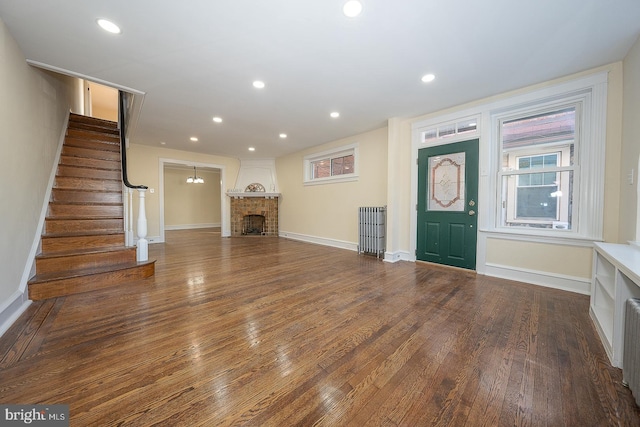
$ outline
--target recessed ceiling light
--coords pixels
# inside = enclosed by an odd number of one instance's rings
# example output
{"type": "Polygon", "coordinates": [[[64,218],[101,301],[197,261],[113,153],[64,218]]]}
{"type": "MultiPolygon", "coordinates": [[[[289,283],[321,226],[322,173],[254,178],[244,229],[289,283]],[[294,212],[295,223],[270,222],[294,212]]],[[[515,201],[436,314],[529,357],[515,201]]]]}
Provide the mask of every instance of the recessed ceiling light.
{"type": "Polygon", "coordinates": [[[265,83],[263,81],[257,80],[253,82],[253,86],[258,89],[261,89],[265,87],[265,83]]]}
{"type": "Polygon", "coordinates": [[[103,29],[108,32],[115,34],[120,34],[121,30],[118,25],[108,20],[104,19],[97,19],[97,24],[103,29]]]}
{"type": "Polygon", "coordinates": [[[166,145],[166,142],[162,141],[161,140],[160,145],[166,145]]]}
{"type": "Polygon", "coordinates": [[[279,136],[282,140],[283,139],[287,138],[287,134],[285,133],[280,133],[279,136]]]}
{"type": "Polygon", "coordinates": [[[426,74],[421,78],[422,82],[429,83],[427,82],[431,82],[435,79],[435,75],[433,74],[426,74]]]}
{"type": "Polygon", "coordinates": [[[256,150],[255,147],[249,147],[248,150],[253,152],[254,151],[256,150]]]}
{"type": "Polygon", "coordinates": [[[356,17],[362,12],[362,4],[360,1],[356,0],[350,0],[345,3],[343,7],[343,11],[344,15],[351,18],[356,17]]]}
{"type": "Polygon", "coordinates": [[[196,137],[191,137],[190,140],[194,142],[197,142],[198,140],[198,138],[196,137]]]}
{"type": "Polygon", "coordinates": [[[218,117],[213,117],[213,121],[216,123],[222,123],[223,119],[222,121],[222,118],[218,117]]]}
{"type": "Polygon", "coordinates": [[[330,117],[334,118],[338,118],[340,115],[340,113],[338,112],[331,112],[330,115],[330,117]]]}

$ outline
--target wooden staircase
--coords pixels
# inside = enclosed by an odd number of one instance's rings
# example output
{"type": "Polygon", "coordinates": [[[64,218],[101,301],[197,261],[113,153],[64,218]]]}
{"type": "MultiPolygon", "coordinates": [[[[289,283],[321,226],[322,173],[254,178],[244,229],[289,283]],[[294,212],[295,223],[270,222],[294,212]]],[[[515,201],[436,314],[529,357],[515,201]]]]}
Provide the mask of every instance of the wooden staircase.
{"type": "Polygon", "coordinates": [[[41,242],[41,253],[36,258],[36,274],[29,282],[29,299],[39,300],[90,291],[152,276],[155,268],[155,261],[136,262],[136,247],[125,247],[123,196],[122,188],[119,131],[116,123],[75,114],[71,114],[52,192],[41,242]]]}

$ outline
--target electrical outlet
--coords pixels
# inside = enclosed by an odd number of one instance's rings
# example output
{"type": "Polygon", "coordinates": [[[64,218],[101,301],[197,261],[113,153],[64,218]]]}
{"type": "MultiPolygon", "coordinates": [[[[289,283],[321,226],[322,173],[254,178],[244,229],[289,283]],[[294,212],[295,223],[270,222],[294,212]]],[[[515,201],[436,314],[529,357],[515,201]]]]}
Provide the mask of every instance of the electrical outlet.
{"type": "Polygon", "coordinates": [[[633,168],[630,171],[629,175],[628,173],[628,183],[629,185],[633,185],[634,184],[634,180],[635,170],[633,168]]]}

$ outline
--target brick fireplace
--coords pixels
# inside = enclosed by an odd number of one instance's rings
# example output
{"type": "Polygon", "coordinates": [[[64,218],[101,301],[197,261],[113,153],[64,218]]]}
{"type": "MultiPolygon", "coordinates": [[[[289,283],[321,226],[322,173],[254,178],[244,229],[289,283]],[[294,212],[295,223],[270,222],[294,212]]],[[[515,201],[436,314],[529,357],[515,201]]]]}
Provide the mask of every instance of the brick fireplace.
{"type": "Polygon", "coordinates": [[[230,201],[230,233],[231,237],[248,235],[269,236],[278,236],[278,207],[280,195],[276,177],[275,159],[263,159],[261,160],[242,160],[234,188],[227,191],[230,201]]]}
{"type": "Polygon", "coordinates": [[[252,194],[248,197],[246,193],[241,195],[231,195],[231,236],[257,235],[270,236],[278,236],[278,196],[264,196],[252,194]],[[263,216],[264,220],[260,227],[260,230],[256,230],[256,224],[254,216],[263,216]]]}

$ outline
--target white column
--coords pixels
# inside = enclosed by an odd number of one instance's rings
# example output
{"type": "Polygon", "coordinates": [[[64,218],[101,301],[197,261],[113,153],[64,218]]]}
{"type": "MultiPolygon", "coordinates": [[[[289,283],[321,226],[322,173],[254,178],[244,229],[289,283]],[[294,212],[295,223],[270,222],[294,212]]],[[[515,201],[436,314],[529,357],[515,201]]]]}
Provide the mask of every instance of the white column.
{"type": "Polygon", "coordinates": [[[137,261],[139,262],[148,260],[148,241],[146,240],[147,232],[147,223],[145,207],[145,195],[146,189],[138,189],[139,195],[139,213],[137,223],[137,233],[138,237],[137,248],[137,261]]]}

